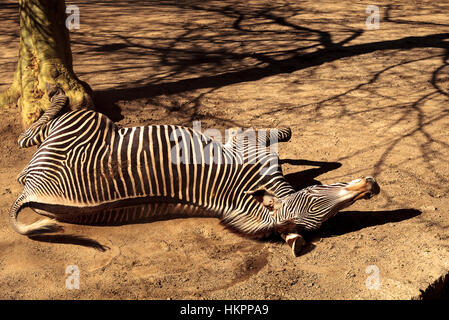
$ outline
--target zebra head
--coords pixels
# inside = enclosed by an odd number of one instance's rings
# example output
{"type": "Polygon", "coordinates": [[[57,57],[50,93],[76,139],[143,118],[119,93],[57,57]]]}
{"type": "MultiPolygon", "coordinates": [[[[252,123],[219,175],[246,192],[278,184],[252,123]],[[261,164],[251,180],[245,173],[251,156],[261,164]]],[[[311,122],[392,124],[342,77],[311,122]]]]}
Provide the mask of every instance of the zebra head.
{"type": "Polygon", "coordinates": [[[293,222],[296,226],[295,230],[304,230],[309,231],[318,229],[323,222],[334,216],[341,210],[350,206],[356,201],[360,199],[369,199],[380,192],[380,188],[374,178],[370,177],[365,177],[346,183],[338,183],[327,185],[316,185],[308,187],[289,196],[284,203],[285,216],[289,218],[290,223],[293,222]]]}
{"type": "Polygon", "coordinates": [[[360,199],[369,199],[380,192],[380,188],[374,178],[370,177],[365,177],[346,183],[338,183],[327,185],[317,185],[308,187],[292,194],[282,201],[283,205],[278,212],[277,223],[277,230],[291,248],[294,255],[297,256],[305,242],[299,232],[304,231],[310,231],[318,229],[322,223],[334,216],[341,210],[348,207],[360,199]]]}

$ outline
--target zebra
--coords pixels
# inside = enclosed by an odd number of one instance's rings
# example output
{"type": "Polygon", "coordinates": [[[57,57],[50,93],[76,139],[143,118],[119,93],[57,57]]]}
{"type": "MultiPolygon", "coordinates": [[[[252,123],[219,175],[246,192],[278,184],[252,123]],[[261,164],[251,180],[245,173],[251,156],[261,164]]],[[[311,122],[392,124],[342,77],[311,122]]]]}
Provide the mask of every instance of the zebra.
{"type": "Polygon", "coordinates": [[[197,130],[175,125],[155,125],[119,128],[107,117],[101,113],[85,109],[60,112],[68,102],[68,98],[60,88],[49,93],[51,105],[41,118],[20,136],[18,142],[21,147],[39,146],[28,164],[16,180],[25,187],[12,206],[9,215],[11,227],[18,233],[29,237],[61,231],[63,227],[57,222],[97,225],[121,224],[140,221],[152,216],[170,217],[175,216],[204,216],[217,217],[226,228],[243,236],[254,238],[262,238],[275,234],[280,235],[290,246],[296,256],[305,242],[300,233],[318,229],[322,223],[359,199],[369,199],[381,191],[374,177],[363,177],[347,183],[342,182],[326,185],[314,185],[297,191],[286,181],[279,163],[279,156],[272,148],[276,143],[289,141],[293,132],[288,128],[257,130],[253,128],[245,130],[236,130],[225,144],[217,141],[197,130]],[[46,218],[27,225],[18,222],[19,212],[27,207],[46,218]]]}

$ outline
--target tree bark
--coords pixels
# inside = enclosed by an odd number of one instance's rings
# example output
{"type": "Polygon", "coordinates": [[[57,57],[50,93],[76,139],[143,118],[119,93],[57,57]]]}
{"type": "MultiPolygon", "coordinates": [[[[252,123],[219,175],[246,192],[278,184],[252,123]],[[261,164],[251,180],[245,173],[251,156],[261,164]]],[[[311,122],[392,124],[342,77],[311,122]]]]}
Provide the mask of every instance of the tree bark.
{"type": "Polygon", "coordinates": [[[28,126],[39,118],[42,113],[49,107],[50,103],[45,92],[47,84],[56,85],[64,90],[69,99],[70,109],[87,108],[93,108],[92,91],[88,84],[78,79],[73,70],[69,34],[65,25],[66,15],[65,0],[19,0],[20,24],[20,33],[19,56],[13,82],[8,90],[0,94],[0,106],[15,103],[21,108],[21,116],[24,127],[28,126]]]}

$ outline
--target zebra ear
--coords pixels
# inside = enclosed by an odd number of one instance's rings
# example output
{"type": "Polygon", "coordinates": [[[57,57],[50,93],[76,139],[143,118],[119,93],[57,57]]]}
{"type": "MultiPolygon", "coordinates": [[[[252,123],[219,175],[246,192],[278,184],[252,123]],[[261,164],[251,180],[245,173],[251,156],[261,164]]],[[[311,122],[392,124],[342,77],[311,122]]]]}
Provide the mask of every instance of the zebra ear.
{"type": "Polygon", "coordinates": [[[245,193],[252,195],[255,199],[255,200],[259,202],[264,206],[271,212],[276,210],[280,208],[282,205],[282,201],[278,199],[276,195],[272,192],[264,188],[259,188],[255,190],[248,191],[245,193]]]}

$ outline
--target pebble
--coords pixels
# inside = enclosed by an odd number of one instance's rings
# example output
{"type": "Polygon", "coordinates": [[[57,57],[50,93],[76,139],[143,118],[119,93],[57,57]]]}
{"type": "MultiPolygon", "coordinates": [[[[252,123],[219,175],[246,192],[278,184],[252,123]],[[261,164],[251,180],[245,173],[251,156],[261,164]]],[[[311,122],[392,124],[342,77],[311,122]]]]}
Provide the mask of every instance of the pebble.
{"type": "Polygon", "coordinates": [[[420,208],[424,211],[437,211],[438,209],[437,207],[433,206],[425,206],[420,208]]]}

